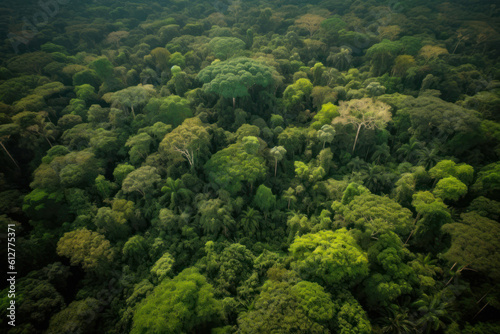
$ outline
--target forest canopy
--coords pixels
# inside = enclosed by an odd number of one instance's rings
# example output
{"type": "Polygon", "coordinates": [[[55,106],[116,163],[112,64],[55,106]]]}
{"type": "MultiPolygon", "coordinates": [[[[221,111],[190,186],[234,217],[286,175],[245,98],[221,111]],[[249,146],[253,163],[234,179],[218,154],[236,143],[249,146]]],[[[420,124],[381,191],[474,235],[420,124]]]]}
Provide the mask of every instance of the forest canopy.
{"type": "Polygon", "coordinates": [[[0,332],[12,334],[77,333],[85,334],[164,333],[236,334],[241,333],[377,333],[500,334],[500,34],[500,8],[491,1],[434,1],[344,0],[278,1],[242,0],[97,1],[27,0],[0,3],[0,221],[4,272],[14,273],[0,285],[0,332]]]}

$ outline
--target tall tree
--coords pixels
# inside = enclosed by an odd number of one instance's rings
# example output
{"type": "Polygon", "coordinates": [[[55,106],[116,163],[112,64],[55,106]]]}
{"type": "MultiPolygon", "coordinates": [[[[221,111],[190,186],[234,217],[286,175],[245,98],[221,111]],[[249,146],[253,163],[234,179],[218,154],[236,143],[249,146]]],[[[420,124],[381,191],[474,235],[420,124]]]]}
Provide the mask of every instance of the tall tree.
{"type": "Polygon", "coordinates": [[[340,116],[332,120],[332,124],[353,124],[357,129],[356,135],[352,151],[354,153],[360,131],[362,127],[369,129],[383,129],[391,119],[390,106],[380,101],[374,101],[368,98],[361,99],[356,99],[348,101],[342,101],[338,110],[340,116]]]}

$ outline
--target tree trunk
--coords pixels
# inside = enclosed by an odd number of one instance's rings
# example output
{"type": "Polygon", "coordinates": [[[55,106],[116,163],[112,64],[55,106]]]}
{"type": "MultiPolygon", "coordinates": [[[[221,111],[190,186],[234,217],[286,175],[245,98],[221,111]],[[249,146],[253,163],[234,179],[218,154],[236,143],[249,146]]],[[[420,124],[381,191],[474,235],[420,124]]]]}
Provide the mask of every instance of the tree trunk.
{"type": "Polygon", "coordinates": [[[4,145],[3,142],[0,141],[0,144],[4,150],[16,166],[20,171],[20,168],[16,161],[15,160],[11,155],[4,145]]]}
{"type": "Polygon", "coordinates": [[[278,160],[279,159],[275,158],[275,172],[274,176],[276,177],[277,173],[277,164],[278,160]]]}
{"type": "Polygon", "coordinates": [[[354,143],[352,152],[354,152],[358,138],[359,134],[362,124],[361,123],[358,127],[357,132],[355,139],[355,142],[354,143]]]}
{"type": "Polygon", "coordinates": [[[133,117],[134,121],[136,117],[135,115],[134,108],[134,107],[135,106],[131,105],[131,110],[133,117]]]}
{"type": "Polygon", "coordinates": [[[236,105],[236,99],[237,98],[233,97],[233,109],[235,109],[236,105]]]}

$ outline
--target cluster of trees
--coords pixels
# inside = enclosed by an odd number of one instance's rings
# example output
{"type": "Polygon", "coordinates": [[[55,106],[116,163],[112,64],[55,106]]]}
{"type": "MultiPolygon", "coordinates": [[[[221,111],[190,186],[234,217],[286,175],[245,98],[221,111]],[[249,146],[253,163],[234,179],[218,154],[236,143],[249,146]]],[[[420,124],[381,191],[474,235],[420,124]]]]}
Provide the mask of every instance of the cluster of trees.
{"type": "Polygon", "coordinates": [[[500,11],[493,4],[463,1],[447,2],[340,1],[335,0],[277,3],[258,1],[141,1],[59,2],[52,6],[32,1],[2,4],[0,65],[0,221],[3,232],[9,223],[16,225],[16,328],[7,324],[8,291],[5,279],[0,287],[0,329],[7,333],[500,333],[500,159],[500,65],[496,24],[500,11]],[[48,22],[30,23],[45,12],[48,22]]]}

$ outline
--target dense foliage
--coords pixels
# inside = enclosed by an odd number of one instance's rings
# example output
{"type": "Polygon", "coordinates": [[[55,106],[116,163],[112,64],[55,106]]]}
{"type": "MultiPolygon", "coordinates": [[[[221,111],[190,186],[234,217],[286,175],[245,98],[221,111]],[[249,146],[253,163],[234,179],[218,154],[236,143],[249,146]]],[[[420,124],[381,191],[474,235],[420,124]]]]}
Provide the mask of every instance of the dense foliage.
{"type": "Polygon", "coordinates": [[[7,333],[440,333],[500,333],[500,64],[500,9],[490,1],[389,1],[383,0],[239,1],[13,1],[0,4],[0,204],[1,236],[6,236],[8,223],[16,228],[16,327],[7,324],[8,288],[6,279],[0,288],[0,331],[7,333]]]}

